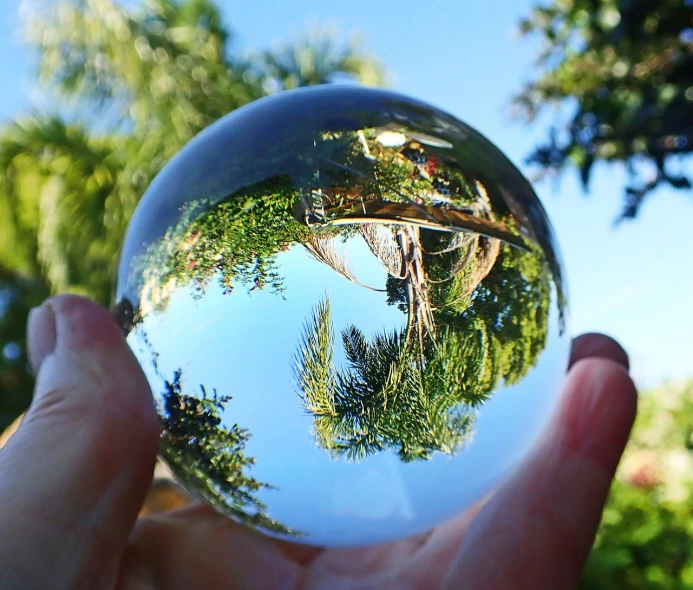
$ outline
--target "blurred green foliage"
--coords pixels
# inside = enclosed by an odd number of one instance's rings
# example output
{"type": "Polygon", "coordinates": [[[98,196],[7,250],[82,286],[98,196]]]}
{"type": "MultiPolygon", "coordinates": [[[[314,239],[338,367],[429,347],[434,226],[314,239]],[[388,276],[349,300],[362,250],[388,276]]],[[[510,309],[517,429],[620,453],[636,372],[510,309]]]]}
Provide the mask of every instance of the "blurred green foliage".
{"type": "Polygon", "coordinates": [[[528,160],[544,172],[558,172],[567,167],[577,167],[586,188],[595,162],[625,163],[632,177],[626,192],[622,219],[635,217],[644,198],[660,185],[669,185],[677,189],[691,189],[691,179],[682,163],[693,149],[693,3],[686,0],[550,0],[540,3],[520,25],[520,33],[541,37],[541,48],[535,66],[536,76],[514,100],[518,114],[525,122],[532,122],[550,106],[560,106],[547,141],[536,148],[528,160]]]}
{"type": "Polygon", "coordinates": [[[604,513],[600,531],[583,577],[581,588],[592,590],[673,590],[693,588],[693,420],[693,381],[675,386],[664,386],[641,396],[638,416],[632,437],[621,465],[604,513]]]}
{"type": "Polygon", "coordinates": [[[87,295],[108,306],[118,255],[127,222],[144,190],[164,164],[193,136],[217,119],[250,101],[283,89],[348,79],[379,86],[385,82],[382,66],[355,42],[343,42],[328,30],[311,30],[305,37],[272,51],[249,54],[234,44],[232,33],[224,26],[218,8],[209,0],[150,0],[128,8],[113,0],[64,0],[35,13],[26,24],[25,34],[38,59],[39,84],[45,93],[54,99],[54,115],[24,117],[5,125],[0,134],[0,430],[30,402],[32,380],[26,369],[24,330],[28,310],[50,294],[69,291],[87,295]]]}

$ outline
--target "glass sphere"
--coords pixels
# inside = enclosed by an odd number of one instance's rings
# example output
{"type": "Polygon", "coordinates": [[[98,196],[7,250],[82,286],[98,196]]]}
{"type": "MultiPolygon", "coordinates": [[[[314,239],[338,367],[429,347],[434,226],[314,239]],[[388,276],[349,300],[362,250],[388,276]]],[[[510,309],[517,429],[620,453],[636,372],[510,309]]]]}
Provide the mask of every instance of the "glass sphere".
{"type": "Polygon", "coordinates": [[[270,535],[314,545],[362,545],[391,541],[429,530],[477,502],[522,459],[551,415],[568,361],[567,307],[561,263],[549,221],[529,183],[498,149],[472,128],[438,109],[392,92],[342,85],[295,90],[268,97],[237,110],[209,127],[177,154],[148,188],[129,225],[119,269],[116,313],[151,386],[162,423],[161,456],[184,487],[225,514],[270,535]]]}

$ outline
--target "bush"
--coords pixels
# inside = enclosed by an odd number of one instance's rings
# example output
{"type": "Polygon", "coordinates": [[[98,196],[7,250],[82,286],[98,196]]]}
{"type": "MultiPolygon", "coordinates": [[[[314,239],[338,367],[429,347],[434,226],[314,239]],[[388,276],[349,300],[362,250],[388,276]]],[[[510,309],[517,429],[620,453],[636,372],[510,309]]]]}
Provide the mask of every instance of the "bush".
{"type": "Polygon", "coordinates": [[[693,587],[693,429],[693,382],[676,386],[666,386],[641,396],[639,413],[631,440],[625,454],[604,513],[599,533],[582,580],[582,588],[593,590],[602,589],[673,590],[693,587]]]}

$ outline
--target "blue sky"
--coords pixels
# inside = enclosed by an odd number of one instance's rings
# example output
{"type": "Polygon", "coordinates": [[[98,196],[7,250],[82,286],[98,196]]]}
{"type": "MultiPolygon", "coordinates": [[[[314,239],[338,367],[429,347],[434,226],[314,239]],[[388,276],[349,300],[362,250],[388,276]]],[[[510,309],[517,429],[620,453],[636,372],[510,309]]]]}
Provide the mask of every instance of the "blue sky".
{"type": "MultiPolygon", "coordinates": [[[[529,0],[497,0],[487,3],[452,0],[429,3],[380,0],[317,3],[300,0],[290,2],[218,0],[227,22],[236,31],[235,42],[241,48],[264,48],[300,33],[310,21],[330,22],[343,31],[360,31],[367,44],[393,73],[392,88],[441,107],[480,130],[523,169],[522,160],[536,140],[542,137],[542,128],[528,130],[511,122],[507,112],[508,99],[532,73],[532,59],[538,43],[514,38],[514,26],[531,5],[529,0]]],[[[620,210],[624,173],[618,168],[597,167],[589,198],[585,198],[573,173],[564,176],[558,189],[546,183],[535,186],[554,224],[564,256],[569,280],[572,323],[575,333],[597,330],[617,337],[630,352],[636,377],[641,384],[654,384],[666,379],[679,379],[693,375],[693,356],[691,352],[693,275],[690,271],[693,246],[690,236],[693,207],[692,195],[663,190],[646,204],[638,221],[612,229],[612,221],[620,210]]],[[[0,5],[0,76],[5,90],[0,94],[0,120],[6,120],[28,110],[33,100],[31,58],[21,48],[14,33],[20,0],[4,0],[0,5]]]]}

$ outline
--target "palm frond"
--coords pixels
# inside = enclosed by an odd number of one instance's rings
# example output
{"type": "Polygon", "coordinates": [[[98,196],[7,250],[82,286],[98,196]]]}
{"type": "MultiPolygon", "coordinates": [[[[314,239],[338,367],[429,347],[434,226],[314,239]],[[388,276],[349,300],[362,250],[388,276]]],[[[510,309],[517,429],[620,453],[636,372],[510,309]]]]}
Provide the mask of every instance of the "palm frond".
{"type": "Polygon", "coordinates": [[[308,411],[317,416],[335,415],[334,399],[335,383],[333,362],[334,348],[334,335],[331,319],[330,299],[326,296],[316,307],[310,317],[304,324],[303,333],[298,351],[294,357],[294,372],[299,385],[301,402],[308,411]]]}
{"type": "Polygon", "coordinates": [[[390,227],[382,224],[366,224],[361,226],[360,231],[361,235],[371,251],[390,275],[396,278],[403,279],[406,277],[406,269],[401,250],[390,227]]]}
{"type": "Polygon", "coordinates": [[[334,240],[321,238],[314,234],[307,243],[303,244],[305,249],[318,261],[328,266],[340,275],[352,282],[369,290],[383,293],[384,289],[378,289],[362,283],[357,279],[354,273],[349,260],[344,253],[339,251],[335,246],[334,240]]]}

